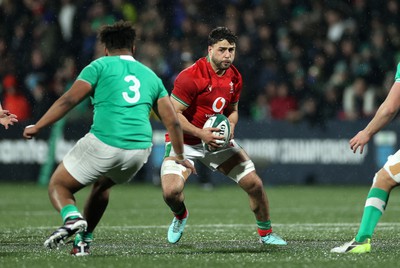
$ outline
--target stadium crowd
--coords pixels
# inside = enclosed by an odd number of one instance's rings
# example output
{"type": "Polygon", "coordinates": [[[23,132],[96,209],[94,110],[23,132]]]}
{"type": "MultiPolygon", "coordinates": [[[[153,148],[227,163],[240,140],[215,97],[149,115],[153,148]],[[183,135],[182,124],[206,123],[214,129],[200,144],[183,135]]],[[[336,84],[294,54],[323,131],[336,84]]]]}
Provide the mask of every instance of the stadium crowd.
{"type": "MultiPolygon", "coordinates": [[[[257,121],[286,120],[293,122],[306,121],[315,124],[331,119],[346,120],[355,120],[372,116],[393,82],[396,65],[400,57],[400,21],[398,1],[348,0],[327,1],[305,0],[236,0],[215,1],[195,0],[110,0],[106,1],[92,0],[0,0],[0,100],[4,108],[16,114],[20,121],[37,119],[46,111],[50,104],[69,87],[82,67],[95,58],[102,56],[102,49],[96,42],[96,33],[100,26],[122,19],[134,22],[138,36],[135,57],[151,68],[161,77],[167,89],[171,91],[174,79],[181,70],[206,54],[207,36],[213,27],[223,25],[235,32],[239,37],[235,65],[241,72],[244,78],[244,86],[239,110],[241,115],[257,121]]],[[[90,113],[90,105],[85,102],[76,108],[75,116],[90,113]]]]}

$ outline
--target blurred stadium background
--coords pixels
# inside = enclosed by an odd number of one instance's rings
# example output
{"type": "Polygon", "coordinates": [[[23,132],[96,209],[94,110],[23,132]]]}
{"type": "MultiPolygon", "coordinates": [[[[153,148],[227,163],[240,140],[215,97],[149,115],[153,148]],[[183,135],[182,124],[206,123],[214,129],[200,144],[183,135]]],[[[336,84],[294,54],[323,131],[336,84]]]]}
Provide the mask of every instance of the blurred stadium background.
{"type": "MultiPolygon", "coordinates": [[[[92,60],[102,55],[102,50],[96,42],[96,31],[102,25],[122,19],[132,21],[137,29],[136,58],[153,69],[162,78],[167,89],[171,90],[174,77],[185,67],[206,54],[208,32],[216,26],[225,25],[238,34],[239,40],[235,64],[244,77],[244,87],[240,107],[240,123],[236,131],[237,140],[243,145],[255,162],[259,172],[266,184],[369,184],[375,171],[397,147],[399,120],[395,122],[372,140],[364,155],[354,155],[350,150],[347,142],[360,128],[364,127],[384,98],[393,81],[400,50],[400,29],[399,2],[392,0],[383,1],[365,0],[344,1],[284,0],[228,0],[224,1],[180,0],[163,1],[159,0],[138,1],[120,0],[97,1],[91,0],[0,0],[0,100],[4,108],[18,115],[20,123],[8,130],[0,129],[0,181],[35,181],[45,185],[54,167],[66,152],[90,127],[91,109],[89,102],[83,103],[62,120],[35,140],[25,142],[22,138],[22,129],[38,119],[58,96],[67,90],[81,69],[92,60]]],[[[134,181],[158,184],[158,172],[163,152],[163,128],[154,117],[154,148],[150,161],[134,181]]],[[[200,175],[190,181],[212,185],[230,182],[199,167],[200,175]]]]}

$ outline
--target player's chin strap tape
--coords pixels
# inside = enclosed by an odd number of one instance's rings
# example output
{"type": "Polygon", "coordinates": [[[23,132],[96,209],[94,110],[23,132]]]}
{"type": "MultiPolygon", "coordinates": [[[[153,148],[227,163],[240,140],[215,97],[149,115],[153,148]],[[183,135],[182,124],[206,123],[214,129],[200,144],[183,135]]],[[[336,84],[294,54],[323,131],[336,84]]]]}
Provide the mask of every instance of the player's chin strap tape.
{"type": "Polygon", "coordinates": [[[163,176],[169,174],[174,174],[178,175],[183,179],[185,179],[183,173],[186,169],[184,166],[177,163],[173,160],[167,160],[165,161],[164,161],[161,167],[161,176],[163,176]]]}
{"type": "Polygon", "coordinates": [[[247,161],[241,163],[237,165],[229,172],[228,176],[233,180],[236,182],[238,182],[244,177],[251,172],[255,170],[255,168],[254,164],[251,160],[247,160],[247,161]]]}

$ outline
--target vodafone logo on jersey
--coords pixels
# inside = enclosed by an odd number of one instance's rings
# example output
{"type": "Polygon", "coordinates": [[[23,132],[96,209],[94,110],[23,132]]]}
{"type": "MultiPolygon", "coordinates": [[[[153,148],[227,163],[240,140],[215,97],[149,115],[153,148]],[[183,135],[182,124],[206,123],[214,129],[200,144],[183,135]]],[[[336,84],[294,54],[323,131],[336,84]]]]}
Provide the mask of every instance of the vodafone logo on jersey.
{"type": "Polygon", "coordinates": [[[224,108],[226,101],[223,97],[218,97],[213,103],[212,108],[214,112],[218,113],[224,108]]]}

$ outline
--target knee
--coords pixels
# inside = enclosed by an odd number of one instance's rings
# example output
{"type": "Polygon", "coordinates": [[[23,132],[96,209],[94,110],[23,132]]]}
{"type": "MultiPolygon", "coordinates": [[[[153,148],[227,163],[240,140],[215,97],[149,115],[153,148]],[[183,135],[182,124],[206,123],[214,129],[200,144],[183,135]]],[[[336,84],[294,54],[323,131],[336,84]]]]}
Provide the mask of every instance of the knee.
{"type": "Polygon", "coordinates": [[[172,174],[167,174],[169,175],[164,175],[161,180],[162,191],[163,193],[163,197],[165,201],[174,200],[178,197],[180,196],[183,191],[184,185],[183,179],[180,176],[172,174]]]}
{"type": "Polygon", "coordinates": [[[69,190],[71,187],[60,177],[53,174],[53,175],[50,180],[48,186],[48,193],[51,194],[59,191],[63,191],[67,189],[69,190]]]}
{"type": "Polygon", "coordinates": [[[264,193],[264,189],[263,184],[261,180],[261,179],[258,178],[258,179],[253,182],[251,190],[251,193],[258,194],[262,194],[264,193]]]}
{"type": "Polygon", "coordinates": [[[255,172],[252,172],[247,175],[240,181],[240,185],[247,193],[251,195],[254,194],[259,194],[264,192],[264,188],[263,183],[261,179],[255,172]]]}
{"type": "Polygon", "coordinates": [[[74,193],[79,190],[85,186],[78,182],[65,168],[62,162],[59,165],[54,172],[49,182],[48,189],[49,193],[53,192],[62,191],[67,191],[73,193],[74,193]]]}
{"type": "Polygon", "coordinates": [[[398,185],[398,184],[390,175],[385,169],[380,169],[375,175],[373,182],[373,186],[384,190],[389,191],[398,185]]]}

